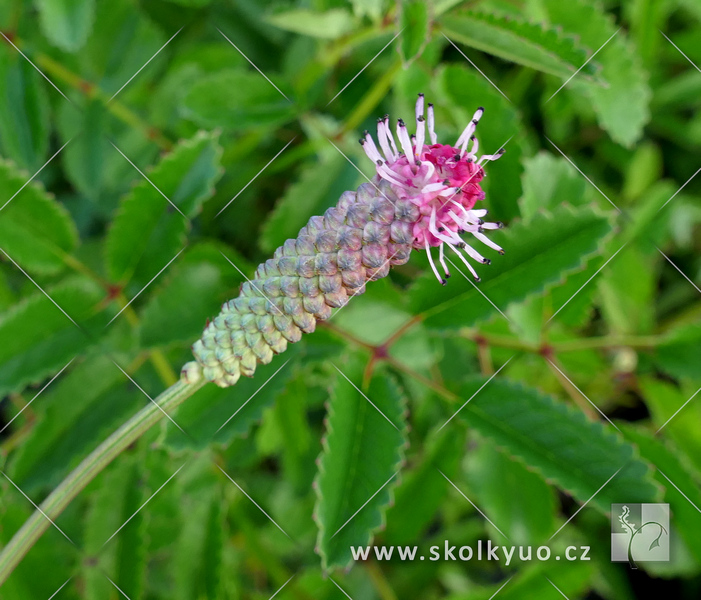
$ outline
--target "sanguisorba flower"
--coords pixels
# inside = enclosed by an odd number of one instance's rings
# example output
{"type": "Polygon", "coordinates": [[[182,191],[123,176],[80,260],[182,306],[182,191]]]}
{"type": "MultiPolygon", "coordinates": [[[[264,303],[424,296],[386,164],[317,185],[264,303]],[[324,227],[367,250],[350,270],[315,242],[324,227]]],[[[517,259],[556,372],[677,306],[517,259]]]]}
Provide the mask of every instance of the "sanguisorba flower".
{"type": "Polygon", "coordinates": [[[379,150],[369,132],[360,140],[366,153],[376,166],[376,175],[372,181],[342,195],[337,205],[327,210],[323,216],[312,217],[296,238],[288,240],[276,250],[273,257],[258,267],[253,278],[242,285],[239,296],[224,304],[219,315],[207,325],[201,338],[192,346],[196,360],[183,366],[183,379],[193,382],[203,377],[222,387],[234,385],[241,375],[252,376],[258,363],[268,364],[274,355],[285,351],[287,344],[299,341],[303,333],[313,333],[318,320],[329,319],[333,308],[343,307],[353,296],[364,293],[366,283],[387,276],[391,266],[407,263],[413,249],[426,250],[431,268],[437,279],[444,285],[450,275],[445,258],[445,247],[456,253],[478,282],[479,278],[468,257],[484,265],[491,262],[460,237],[466,234],[500,252],[501,248],[486,237],[485,230],[501,228],[502,224],[483,222],[486,210],[473,208],[485,197],[479,183],[484,177],[483,163],[499,158],[503,152],[477,157],[478,142],[474,134],[484,109],[479,108],[454,145],[438,144],[434,128],[434,111],[430,103],[424,111],[424,97],[420,94],[416,106],[416,134],[410,136],[403,121],[399,119],[396,130],[398,145],[391,131],[388,117],[379,120],[377,130],[379,150]],[[438,246],[438,260],[444,275],[439,273],[431,253],[438,246]]]}

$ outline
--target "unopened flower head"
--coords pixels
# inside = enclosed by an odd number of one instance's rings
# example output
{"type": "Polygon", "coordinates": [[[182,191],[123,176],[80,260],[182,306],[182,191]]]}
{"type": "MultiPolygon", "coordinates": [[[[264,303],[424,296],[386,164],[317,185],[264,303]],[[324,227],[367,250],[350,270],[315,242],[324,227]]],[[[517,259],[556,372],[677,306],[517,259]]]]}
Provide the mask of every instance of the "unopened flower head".
{"type": "Polygon", "coordinates": [[[234,385],[241,375],[252,376],[258,363],[266,364],[306,333],[313,332],[318,321],[328,319],[333,309],[342,307],[354,296],[364,293],[366,283],[387,276],[391,266],[407,263],[413,249],[427,249],[431,268],[443,284],[449,275],[444,254],[445,245],[456,252],[475,278],[479,279],[465,255],[484,264],[490,262],[459,237],[466,232],[501,253],[501,249],[484,235],[485,230],[499,228],[500,224],[482,222],[487,211],[473,208],[484,196],[479,183],[484,176],[483,162],[497,159],[501,153],[476,157],[478,145],[474,133],[483,110],[479,109],[454,146],[438,144],[434,130],[433,108],[430,104],[424,118],[424,97],[420,95],[416,107],[416,135],[410,137],[403,122],[399,121],[397,128],[400,151],[390,130],[388,118],[379,121],[378,140],[382,155],[368,133],[361,141],[367,154],[376,163],[377,177],[352,192],[344,192],[336,206],[327,210],[323,216],[312,217],[296,238],[288,240],[276,250],[273,257],[258,267],[253,278],[242,285],[239,296],[223,305],[220,314],[207,325],[201,338],[192,346],[196,361],[183,366],[182,377],[188,383],[203,378],[223,387],[234,385]],[[445,278],[439,276],[430,250],[437,246],[445,278]]]}
{"type": "Polygon", "coordinates": [[[490,262],[459,236],[469,233],[477,240],[501,253],[504,251],[484,234],[485,230],[502,228],[502,223],[487,223],[482,220],[488,210],[473,207],[486,196],[479,185],[485,174],[482,164],[497,159],[504,153],[503,149],[492,155],[477,156],[479,146],[475,131],[485,109],[479,108],[454,145],[438,144],[434,126],[434,112],[432,103],[424,110],[424,96],[420,94],[415,109],[416,134],[410,136],[405,124],[400,118],[396,127],[398,146],[392,133],[388,116],[378,121],[377,134],[379,149],[368,131],[360,141],[367,155],[376,165],[377,176],[391,184],[398,197],[409,200],[419,208],[421,216],[413,226],[413,248],[426,250],[431,268],[439,281],[444,284],[450,275],[445,260],[444,250],[446,246],[457,254],[478,282],[479,278],[466,256],[484,265],[490,262]],[[440,276],[431,252],[432,247],[439,247],[439,262],[446,278],[440,276]]]}

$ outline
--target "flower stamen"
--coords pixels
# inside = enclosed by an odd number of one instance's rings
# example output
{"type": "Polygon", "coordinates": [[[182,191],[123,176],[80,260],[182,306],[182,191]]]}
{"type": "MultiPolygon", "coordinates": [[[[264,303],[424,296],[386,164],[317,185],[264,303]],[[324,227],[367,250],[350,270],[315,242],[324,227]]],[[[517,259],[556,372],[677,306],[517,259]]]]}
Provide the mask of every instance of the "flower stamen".
{"type": "MultiPolygon", "coordinates": [[[[445,260],[444,245],[448,245],[465,261],[466,257],[483,264],[489,264],[489,260],[461,239],[461,235],[469,234],[488,247],[501,253],[503,249],[484,235],[484,231],[501,228],[497,223],[484,223],[481,218],[486,215],[486,210],[473,208],[485,196],[480,184],[485,174],[482,164],[502,157],[503,149],[495,154],[478,156],[479,144],[475,132],[485,109],[480,106],[453,146],[439,144],[435,131],[434,107],[420,93],[415,108],[416,135],[410,135],[403,120],[398,119],[396,130],[400,153],[391,130],[388,115],[378,121],[377,133],[380,151],[367,133],[361,142],[366,153],[376,166],[377,177],[389,183],[399,198],[411,202],[419,209],[417,221],[412,225],[413,247],[427,250],[431,267],[437,279],[444,285],[449,273],[445,260]],[[445,278],[441,277],[431,254],[431,247],[439,247],[439,262],[446,274],[445,278]]],[[[478,277],[472,267],[468,266],[473,276],[478,277]]]]}

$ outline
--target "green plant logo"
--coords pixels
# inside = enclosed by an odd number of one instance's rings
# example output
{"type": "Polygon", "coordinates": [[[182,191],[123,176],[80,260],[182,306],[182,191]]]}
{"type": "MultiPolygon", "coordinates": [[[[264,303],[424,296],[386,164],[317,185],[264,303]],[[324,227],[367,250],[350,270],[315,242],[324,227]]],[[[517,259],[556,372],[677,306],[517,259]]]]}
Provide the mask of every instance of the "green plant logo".
{"type": "Polygon", "coordinates": [[[669,561],[669,504],[631,504],[613,504],[611,514],[612,547],[611,556],[612,561],[617,562],[627,561],[633,569],[637,569],[636,561],[669,561]]]}

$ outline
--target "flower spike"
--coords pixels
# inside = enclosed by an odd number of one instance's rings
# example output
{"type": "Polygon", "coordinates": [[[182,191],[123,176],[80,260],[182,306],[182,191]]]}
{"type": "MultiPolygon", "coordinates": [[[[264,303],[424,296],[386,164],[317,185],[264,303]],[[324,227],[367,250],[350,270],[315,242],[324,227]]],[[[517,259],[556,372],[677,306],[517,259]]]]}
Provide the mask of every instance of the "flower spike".
{"type": "Polygon", "coordinates": [[[501,253],[503,249],[486,237],[485,231],[501,228],[502,223],[486,223],[482,219],[488,211],[473,207],[486,196],[479,185],[485,174],[482,163],[498,159],[504,150],[477,158],[478,143],[474,133],[485,109],[478,109],[454,146],[438,144],[435,130],[434,106],[419,95],[415,111],[416,135],[411,137],[403,120],[398,120],[396,132],[401,153],[390,128],[389,115],[377,122],[377,145],[367,131],[359,141],[376,169],[376,177],[353,192],[344,192],[336,206],[329,209],[321,216],[312,217],[296,238],[288,240],[276,250],[273,257],[259,266],[251,280],[243,284],[238,297],[224,304],[219,315],[206,325],[203,335],[193,346],[194,361],[183,366],[182,378],[189,383],[205,378],[222,387],[234,385],[241,375],[252,376],[258,363],[266,364],[306,333],[313,332],[318,321],[328,319],[333,309],[344,306],[352,297],[364,293],[367,282],[386,277],[391,266],[406,264],[413,249],[426,250],[431,270],[443,286],[450,276],[445,256],[446,245],[456,254],[478,282],[479,276],[467,258],[486,265],[490,262],[460,237],[469,234],[476,240],[501,253]],[[432,254],[433,247],[439,247],[438,263],[444,274],[440,273],[432,254]]]}

